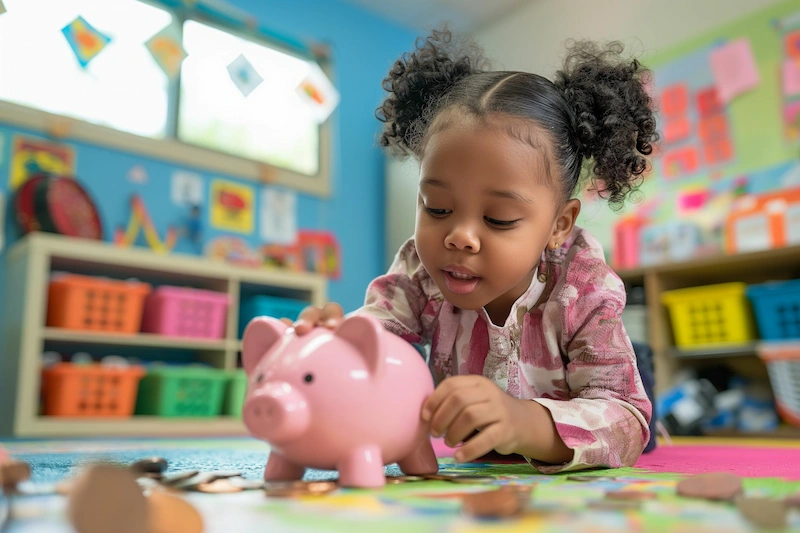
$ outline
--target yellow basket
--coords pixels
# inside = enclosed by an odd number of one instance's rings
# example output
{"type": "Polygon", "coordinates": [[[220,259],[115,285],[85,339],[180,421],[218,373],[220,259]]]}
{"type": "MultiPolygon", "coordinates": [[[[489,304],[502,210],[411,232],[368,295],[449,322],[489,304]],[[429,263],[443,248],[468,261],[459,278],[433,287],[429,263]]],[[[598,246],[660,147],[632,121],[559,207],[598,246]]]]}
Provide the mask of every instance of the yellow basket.
{"type": "Polygon", "coordinates": [[[756,329],[749,301],[746,295],[746,283],[726,283],[722,284],[666,291],[662,295],[662,302],[668,307],[676,346],[682,347],[696,347],[702,345],[742,344],[756,339],[756,329]]]}

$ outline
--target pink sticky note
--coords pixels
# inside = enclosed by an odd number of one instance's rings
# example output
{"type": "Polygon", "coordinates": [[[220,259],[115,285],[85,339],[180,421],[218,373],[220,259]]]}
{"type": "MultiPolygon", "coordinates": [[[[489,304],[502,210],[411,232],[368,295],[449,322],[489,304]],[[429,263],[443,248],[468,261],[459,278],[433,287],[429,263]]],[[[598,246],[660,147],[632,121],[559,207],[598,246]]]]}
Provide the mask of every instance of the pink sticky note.
{"type": "Polygon", "coordinates": [[[680,192],[678,198],[678,206],[680,211],[683,212],[693,211],[702,208],[707,202],[711,195],[710,191],[706,189],[702,190],[693,190],[680,192]]]}
{"type": "Polygon", "coordinates": [[[800,60],[791,59],[787,59],[783,61],[782,76],[782,84],[784,95],[788,96],[792,96],[800,94],[800,60]]]}
{"type": "Polygon", "coordinates": [[[720,100],[726,104],[738,95],[757,87],[761,83],[750,42],[745,37],[730,42],[713,50],[710,54],[710,64],[715,83],[720,100]]]}

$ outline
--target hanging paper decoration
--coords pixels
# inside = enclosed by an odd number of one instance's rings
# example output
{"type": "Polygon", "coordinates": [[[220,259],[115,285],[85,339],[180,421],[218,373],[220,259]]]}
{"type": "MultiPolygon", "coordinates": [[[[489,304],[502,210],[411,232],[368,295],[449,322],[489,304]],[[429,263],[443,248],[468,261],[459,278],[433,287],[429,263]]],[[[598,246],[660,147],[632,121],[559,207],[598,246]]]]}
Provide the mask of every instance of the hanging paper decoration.
{"type": "Polygon", "coordinates": [[[227,68],[232,81],[245,97],[249,96],[264,80],[258,73],[249,61],[241,53],[234,61],[229,64],[227,68]]]}
{"type": "Polygon", "coordinates": [[[6,12],[6,9],[4,5],[2,0],[0,0],[0,14],[2,14],[6,12]]]}
{"type": "Polygon", "coordinates": [[[314,120],[320,124],[326,121],[338,104],[339,100],[339,93],[319,66],[315,63],[309,63],[310,68],[309,73],[297,87],[297,92],[300,97],[306,104],[314,120]]]}
{"type": "Polygon", "coordinates": [[[165,27],[145,42],[145,45],[160,68],[164,71],[168,78],[173,79],[177,77],[181,64],[187,55],[181,44],[180,36],[176,27],[172,22],[165,27]]]}
{"type": "Polygon", "coordinates": [[[98,31],[87,22],[83,18],[79,16],[61,30],[73,51],[81,66],[85,68],[91,60],[101,52],[106,46],[110,42],[111,38],[98,31]]]}

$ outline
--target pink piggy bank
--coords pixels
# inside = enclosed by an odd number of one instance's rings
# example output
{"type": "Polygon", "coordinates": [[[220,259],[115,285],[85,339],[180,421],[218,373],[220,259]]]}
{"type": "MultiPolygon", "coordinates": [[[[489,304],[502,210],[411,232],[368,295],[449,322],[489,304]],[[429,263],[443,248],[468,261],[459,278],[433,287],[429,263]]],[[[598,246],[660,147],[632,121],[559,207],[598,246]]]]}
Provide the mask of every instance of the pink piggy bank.
{"type": "Polygon", "coordinates": [[[406,475],[432,474],[438,471],[438,464],[430,442],[429,425],[420,419],[422,403],[433,391],[432,377],[420,354],[400,337],[386,331],[376,318],[357,316],[345,320],[336,331],[318,327],[301,337],[279,320],[266,317],[255,318],[246,328],[243,340],[243,363],[249,379],[248,393],[243,410],[244,423],[253,435],[270,443],[272,448],[265,470],[264,479],[270,481],[302,479],[306,468],[339,470],[341,487],[381,487],[385,484],[384,465],[396,462],[406,475]]]}

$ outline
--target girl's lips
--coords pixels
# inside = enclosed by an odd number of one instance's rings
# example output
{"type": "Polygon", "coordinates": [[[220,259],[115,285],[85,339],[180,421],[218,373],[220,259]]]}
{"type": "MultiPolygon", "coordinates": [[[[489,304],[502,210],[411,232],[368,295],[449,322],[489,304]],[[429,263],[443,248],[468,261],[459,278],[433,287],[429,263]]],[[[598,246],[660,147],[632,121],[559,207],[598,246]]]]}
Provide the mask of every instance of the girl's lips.
{"type": "Polygon", "coordinates": [[[481,279],[481,277],[473,276],[468,279],[463,279],[454,276],[452,272],[448,270],[443,270],[445,283],[448,289],[455,294],[466,295],[474,291],[481,279]]]}

